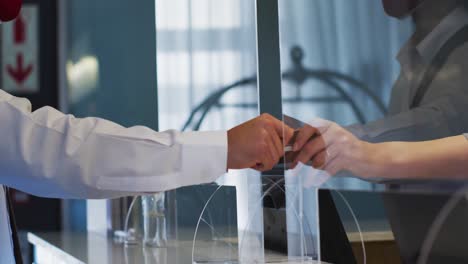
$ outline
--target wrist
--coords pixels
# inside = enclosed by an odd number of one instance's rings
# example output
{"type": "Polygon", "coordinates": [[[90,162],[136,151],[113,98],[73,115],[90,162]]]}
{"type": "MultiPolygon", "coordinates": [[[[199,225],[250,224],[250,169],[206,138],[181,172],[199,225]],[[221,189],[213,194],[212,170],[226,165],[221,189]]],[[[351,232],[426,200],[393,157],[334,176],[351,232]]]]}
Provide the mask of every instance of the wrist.
{"type": "Polygon", "coordinates": [[[241,149],[239,145],[238,147],[239,142],[238,137],[235,130],[232,129],[227,131],[227,155],[226,170],[233,169],[239,169],[243,168],[245,164],[243,164],[242,159],[241,149]]]}
{"type": "Polygon", "coordinates": [[[365,159],[362,163],[366,167],[363,169],[365,173],[363,176],[372,178],[373,177],[384,177],[389,168],[387,160],[391,159],[391,152],[387,150],[385,144],[379,144],[364,142],[365,148],[364,146],[365,152],[365,159]]]}
{"type": "Polygon", "coordinates": [[[375,149],[373,159],[374,164],[373,169],[374,176],[385,178],[399,178],[400,170],[404,168],[407,161],[406,152],[399,147],[398,143],[392,142],[384,143],[373,144],[375,149]]]}

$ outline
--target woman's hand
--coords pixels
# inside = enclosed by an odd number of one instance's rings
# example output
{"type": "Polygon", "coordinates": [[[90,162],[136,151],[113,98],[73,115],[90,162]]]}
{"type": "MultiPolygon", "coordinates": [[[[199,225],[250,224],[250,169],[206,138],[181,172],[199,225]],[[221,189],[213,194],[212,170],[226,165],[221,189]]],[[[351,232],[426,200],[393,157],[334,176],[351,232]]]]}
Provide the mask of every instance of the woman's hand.
{"type": "Polygon", "coordinates": [[[298,153],[291,165],[293,168],[300,162],[311,165],[315,168],[324,170],[331,175],[334,175],[341,171],[349,171],[357,176],[366,177],[370,177],[380,169],[379,164],[383,164],[385,157],[377,145],[362,141],[357,138],[351,133],[337,124],[327,120],[317,119],[300,129],[298,133],[292,150],[298,153]]]}
{"type": "Polygon", "coordinates": [[[325,170],[329,175],[334,175],[341,171],[348,171],[359,177],[370,179],[374,177],[398,179],[442,179],[440,178],[464,179],[468,178],[467,174],[468,162],[468,142],[464,136],[455,136],[431,141],[415,142],[389,142],[374,144],[359,140],[347,130],[332,122],[319,119],[313,121],[299,130],[293,148],[296,154],[292,159],[292,167],[296,166],[298,162],[311,165],[317,169],[325,170]]]}

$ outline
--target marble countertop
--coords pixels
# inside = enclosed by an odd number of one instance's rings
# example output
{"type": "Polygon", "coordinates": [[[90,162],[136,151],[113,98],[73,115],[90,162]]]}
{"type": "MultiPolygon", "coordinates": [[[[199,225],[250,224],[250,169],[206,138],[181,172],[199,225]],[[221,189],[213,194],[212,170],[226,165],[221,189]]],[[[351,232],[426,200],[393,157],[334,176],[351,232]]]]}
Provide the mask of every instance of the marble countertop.
{"type": "MultiPolygon", "coordinates": [[[[114,264],[141,263],[147,264],[158,263],[237,263],[238,255],[238,248],[237,241],[197,241],[195,248],[192,255],[193,241],[186,240],[182,240],[168,244],[167,248],[149,248],[138,245],[128,246],[121,244],[115,243],[112,239],[100,234],[90,233],[54,232],[46,232],[42,233],[28,233],[28,241],[35,247],[36,255],[39,259],[41,258],[54,263],[69,263],[73,264],[77,263],[101,264],[110,263],[114,264]]],[[[264,252],[265,263],[304,263],[304,260],[287,259],[287,256],[273,252],[264,252]]],[[[305,263],[315,263],[317,262],[308,260],[305,263]]]]}

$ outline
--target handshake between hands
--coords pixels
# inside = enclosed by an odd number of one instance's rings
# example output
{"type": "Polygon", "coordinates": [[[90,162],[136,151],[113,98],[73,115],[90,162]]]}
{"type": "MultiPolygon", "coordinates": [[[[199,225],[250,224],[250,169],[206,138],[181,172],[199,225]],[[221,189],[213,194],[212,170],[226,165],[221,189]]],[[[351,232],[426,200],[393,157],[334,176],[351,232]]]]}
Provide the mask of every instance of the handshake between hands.
{"type": "Polygon", "coordinates": [[[228,131],[228,169],[237,169],[250,168],[265,172],[273,168],[285,154],[286,145],[293,149],[287,152],[285,159],[290,168],[294,168],[300,163],[311,166],[316,169],[325,171],[330,175],[334,175],[341,171],[348,171],[356,175],[363,177],[369,176],[375,173],[372,167],[374,160],[381,157],[374,145],[360,140],[345,129],[334,123],[326,120],[318,119],[312,121],[297,130],[292,128],[268,114],[262,115],[233,128],[228,131]]]}

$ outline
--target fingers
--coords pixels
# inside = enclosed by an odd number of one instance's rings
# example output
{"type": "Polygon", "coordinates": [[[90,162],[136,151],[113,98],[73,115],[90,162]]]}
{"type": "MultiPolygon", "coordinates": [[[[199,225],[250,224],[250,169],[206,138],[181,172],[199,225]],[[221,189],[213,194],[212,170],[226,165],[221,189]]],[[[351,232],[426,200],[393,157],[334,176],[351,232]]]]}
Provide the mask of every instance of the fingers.
{"type": "Polygon", "coordinates": [[[287,165],[292,168],[294,164],[294,160],[295,162],[297,155],[300,153],[296,152],[286,152],[284,156],[284,160],[286,164],[287,165]]]}
{"type": "Polygon", "coordinates": [[[275,150],[275,157],[279,160],[280,157],[283,156],[283,148],[282,143],[280,137],[276,132],[274,128],[270,127],[267,127],[268,132],[271,140],[273,142],[273,146],[275,150]]]}
{"type": "Polygon", "coordinates": [[[295,168],[298,163],[309,164],[315,168],[327,171],[330,175],[334,175],[341,171],[346,169],[350,165],[348,154],[353,145],[353,138],[350,133],[335,123],[324,120],[319,120],[311,125],[307,125],[300,129],[296,137],[293,149],[294,153],[298,153],[293,162],[291,168],[295,168]]]}
{"type": "Polygon", "coordinates": [[[260,132],[260,136],[254,144],[258,144],[259,149],[256,156],[259,161],[253,168],[257,170],[264,171],[271,170],[276,163],[277,163],[279,159],[282,155],[282,144],[280,139],[275,129],[267,124],[263,128],[260,132]]]}
{"type": "Polygon", "coordinates": [[[274,143],[272,138],[271,137],[269,132],[265,130],[262,135],[263,139],[263,143],[261,145],[261,149],[258,155],[260,159],[260,163],[255,166],[254,165],[254,169],[261,171],[266,171],[272,169],[276,162],[277,151],[274,143]]]}
{"type": "Polygon", "coordinates": [[[302,149],[299,154],[296,158],[294,162],[295,163],[301,162],[305,164],[320,152],[324,150],[327,146],[325,141],[324,141],[322,136],[320,136],[308,142],[302,149]]]}
{"type": "Polygon", "coordinates": [[[285,125],[282,122],[267,114],[263,114],[262,116],[255,118],[230,129],[227,133],[228,141],[228,150],[227,169],[235,169],[252,168],[260,170],[267,170],[272,168],[283,154],[284,150],[283,143],[281,139],[285,133],[287,139],[291,138],[293,133],[292,129],[285,125]]]}
{"type": "Polygon", "coordinates": [[[330,163],[337,160],[339,155],[340,155],[339,148],[336,144],[331,145],[320,152],[312,158],[312,162],[311,163],[313,167],[319,169],[323,169],[330,163]]]}
{"type": "Polygon", "coordinates": [[[286,146],[291,140],[294,136],[294,129],[284,124],[283,127],[283,136],[282,134],[284,144],[282,145],[286,146]]]}
{"type": "Polygon", "coordinates": [[[332,176],[333,176],[340,172],[341,171],[346,169],[346,165],[347,163],[346,158],[338,144],[334,144],[327,148],[327,158],[325,159],[325,163],[320,167],[316,168],[320,168],[325,171],[332,176]]]}
{"type": "Polygon", "coordinates": [[[302,128],[300,129],[295,141],[295,143],[293,147],[293,151],[297,151],[301,150],[304,146],[310,139],[313,136],[317,134],[325,134],[328,130],[334,123],[326,120],[320,119],[319,120],[318,118],[311,121],[310,125],[306,125],[302,128]]]}
{"type": "MultiPolygon", "coordinates": [[[[332,122],[326,122],[322,120],[321,125],[320,130],[314,126],[307,125],[300,129],[295,137],[295,142],[293,147],[294,153],[294,160],[291,167],[294,167],[299,161],[307,165],[310,161],[315,168],[321,168],[328,165],[329,159],[331,159],[329,151],[326,150],[332,145],[336,138],[340,136],[339,129],[336,129],[332,122]],[[314,138],[314,135],[319,137],[314,138]]],[[[280,157],[284,155],[284,142],[289,143],[294,136],[294,130],[279,120],[268,114],[263,114],[255,120],[260,126],[262,133],[257,134],[256,141],[252,141],[250,144],[259,146],[258,152],[252,158],[256,157],[257,161],[253,168],[264,171],[269,170],[277,163],[280,157]]]]}
{"type": "Polygon", "coordinates": [[[317,129],[311,126],[307,125],[302,128],[299,131],[296,137],[293,147],[293,151],[297,151],[301,150],[304,146],[315,133],[316,135],[317,129]]]}
{"type": "Polygon", "coordinates": [[[284,142],[289,142],[289,140],[293,137],[294,131],[293,129],[274,117],[269,114],[262,114],[262,118],[263,117],[270,121],[272,123],[270,123],[272,127],[276,132],[279,137],[282,138],[284,142]]]}
{"type": "Polygon", "coordinates": [[[327,150],[325,149],[321,151],[312,159],[312,167],[315,168],[321,168],[325,166],[327,162],[328,158],[329,160],[328,155],[329,155],[327,150]]]}
{"type": "MultiPolygon", "coordinates": [[[[336,151],[330,151],[331,148],[334,148],[334,144],[337,138],[339,138],[340,132],[340,128],[332,123],[330,123],[327,127],[320,132],[320,135],[314,138],[308,140],[299,152],[295,160],[292,165],[292,169],[296,166],[298,162],[302,162],[304,164],[308,164],[311,159],[312,161],[312,165],[316,168],[326,165],[325,163],[336,155],[336,151]],[[330,157],[331,152],[334,154],[330,157]],[[315,163],[315,165],[313,161],[316,159],[315,163]]],[[[312,133],[311,126],[302,128],[309,131],[304,132],[303,135],[312,133]]],[[[316,133],[318,133],[317,129],[312,127],[312,129],[316,129],[316,133]]]]}
{"type": "Polygon", "coordinates": [[[276,137],[277,139],[277,136],[278,135],[269,133],[269,137],[266,138],[267,142],[268,150],[268,158],[264,163],[265,170],[271,170],[275,165],[278,161],[281,154],[281,151],[278,151],[278,150],[275,145],[275,140],[272,138],[276,137]]]}
{"type": "Polygon", "coordinates": [[[343,169],[340,163],[339,158],[335,158],[331,160],[323,169],[325,171],[332,176],[333,176],[339,173],[343,169]]]}
{"type": "Polygon", "coordinates": [[[266,149],[264,155],[262,158],[262,167],[259,169],[263,171],[272,169],[278,162],[280,158],[284,155],[284,149],[283,142],[288,142],[293,137],[294,131],[293,129],[286,125],[281,121],[268,114],[262,114],[261,118],[266,120],[264,127],[265,130],[268,135],[263,135],[264,139],[266,143],[267,151],[266,149]]]}

